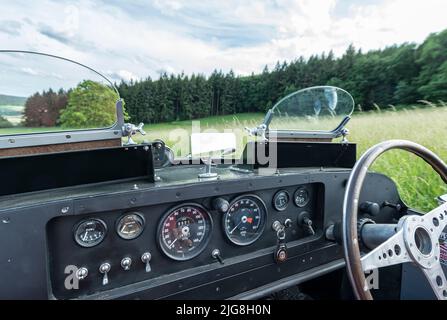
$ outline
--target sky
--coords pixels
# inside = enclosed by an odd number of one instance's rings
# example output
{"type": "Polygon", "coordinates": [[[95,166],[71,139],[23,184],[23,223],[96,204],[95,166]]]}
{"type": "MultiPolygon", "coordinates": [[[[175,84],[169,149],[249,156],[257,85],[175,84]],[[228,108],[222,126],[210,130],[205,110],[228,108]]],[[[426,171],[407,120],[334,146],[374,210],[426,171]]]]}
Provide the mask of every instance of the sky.
{"type": "Polygon", "coordinates": [[[278,61],[290,61],[300,56],[307,57],[332,50],[339,57],[351,43],[363,50],[376,49],[397,43],[410,42],[421,43],[429,34],[447,28],[447,0],[441,0],[228,0],[209,1],[203,0],[83,0],[79,1],[53,0],[0,0],[0,49],[13,49],[30,50],[60,55],[86,64],[102,72],[115,81],[158,77],[161,72],[190,74],[197,73],[209,74],[216,68],[242,75],[261,72],[265,64],[271,67],[278,61]]]}

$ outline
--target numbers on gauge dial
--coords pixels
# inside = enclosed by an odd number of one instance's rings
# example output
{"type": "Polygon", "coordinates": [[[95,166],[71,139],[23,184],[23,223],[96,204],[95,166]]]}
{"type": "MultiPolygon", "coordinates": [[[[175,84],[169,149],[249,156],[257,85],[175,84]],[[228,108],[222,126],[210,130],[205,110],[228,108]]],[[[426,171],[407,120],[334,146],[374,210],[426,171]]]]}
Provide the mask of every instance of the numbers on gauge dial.
{"type": "Polygon", "coordinates": [[[308,204],[310,199],[308,190],[304,187],[301,187],[297,189],[294,195],[294,202],[296,206],[300,207],[304,207],[308,204]]]}
{"type": "Polygon", "coordinates": [[[116,230],[119,236],[124,239],[129,240],[135,239],[140,236],[144,228],[144,223],[145,225],[144,219],[142,215],[138,213],[129,213],[119,219],[117,223],[116,230]]]}
{"type": "Polygon", "coordinates": [[[166,214],[159,228],[159,238],[162,251],[169,257],[175,260],[188,260],[193,258],[203,251],[209,239],[212,224],[210,215],[204,208],[198,205],[186,205],[176,208],[166,214]]]}
{"type": "Polygon", "coordinates": [[[100,219],[88,219],[82,221],[76,225],[74,234],[74,238],[77,244],[83,247],[87,248],[95,246],[101,243],[104,239],[107,231],[107,227],[104,221],[100,219]]]}
{"type": "Polygon", "coordinates": [[[229,210],[224,215],[224,224],[225,234],[230,241],[237,245],[243,246],[248,245],[256,241],[261,236],[265,223],[266,210],[265,205],[259,197],[255,196],[244,196],[235,199],[230,205],[229,210]]]}
{"type": "Polygon", "coordinates": [[[274,208],[278,211],[283,211],[287,208],[290,199],[289,194],[286,190],[279,190],[274,196],[273,200],[273,204],[274,208]]]}

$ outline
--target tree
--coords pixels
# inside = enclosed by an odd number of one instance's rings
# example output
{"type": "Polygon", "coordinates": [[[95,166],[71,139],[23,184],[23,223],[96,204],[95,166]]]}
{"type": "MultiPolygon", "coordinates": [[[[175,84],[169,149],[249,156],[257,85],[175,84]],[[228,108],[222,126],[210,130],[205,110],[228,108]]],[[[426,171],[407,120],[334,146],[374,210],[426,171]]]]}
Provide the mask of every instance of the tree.
{"type": "Polygon", "coordinates": [[[10,122],[5,118],[1,116],[0,117],[0,128],[9,128],[13,127],[13,124],[10,122]]]}
{"type": "Polygon", "coordinates": [[[424,99],[429,100],[436,101],[440,100],[447,101],[447,60],[438,69],[436,74],[434,74],[429,83],[419,88],[419,92],[422,94],[424,99]]]}
{"type": "Polygon", "coordinates": [[[116,102],[118,99],[116,92],[101,84],[90,80],[86,80],[82,82],[68,94],[68,104],[66,108],[61,111],[59,120],[62,127],[69,128],[88,128],[107,127],[112,125],[116,120],[116,102]]]}
{"type": "Polygon", "coordinates": [[[199,118],[209,116],[248,112],[264,112],[287,94],[306,87],[320,85],[331,85],[341,87],[352,94],[357,104],[361,104],[363,110],[373,109],[375,103],[385,107],[390,104],[408,104],[415,103],[422,98],[432,100],[447,100],[446,84],[447,80],[447,30],[430,35],[420,46],[410,43],[389,46],[383,49],[363,52],[350,45],[341,57],[336,58],[332,52],[313,55],[307,59],[301,56],[290,62],[277,62],[272,70],[266,66],[260,74],[253,74],[246,76],[238,76],[231,70],[225,73],[217,68],[209,77],[202,75],[161,75],[159,80],[153,81],[149,79],[138,82],[124,83],[120,84],[120,90],[133,121],[158,122],[199,118]]]}
{"type": "Polygon", "coordinates": [[[41,93],[37,92],[26,100],[24,111],[24,122],[26,127],[53,127],[57,125],[60,112],[67,106],[67,93],[61,88],[57,93],[50,89],[48,91],[44,91],[41,93]]]}

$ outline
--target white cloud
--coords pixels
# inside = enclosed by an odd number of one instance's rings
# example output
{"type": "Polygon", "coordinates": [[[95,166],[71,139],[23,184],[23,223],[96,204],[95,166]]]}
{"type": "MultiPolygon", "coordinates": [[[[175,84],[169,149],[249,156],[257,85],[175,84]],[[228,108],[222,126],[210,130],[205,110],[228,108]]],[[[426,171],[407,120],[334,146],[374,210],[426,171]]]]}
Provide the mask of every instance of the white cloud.
{"type": "Polygon", "coordinates": [[[21,71],[26,74],[33,75],[37,75],[39,74],[38,71],[37,71],[32,68],[28,67],[24,67],[20,69],[22,70],[21,71]]]}
{"type": "Polygon", "coordinates": [[[151,6],[142,1],[118,2],[115,6],[106,1],[83,0],[78,2],[30,1],[3,2],[0,14],[0,21],[9,21],[8,33],[0,31],[0,42],[3,47],[35,50],[57,54],[80,61],[100,70],[107,70],[125,80],[148,76],[157,77],[160,70],[171,72],[202,73],[208,74],[215,68],[226,70],[233,69],[238,74],[248,74],[261,71],[264,65],[273,66],[276,62],[333,50],[336,55],[341,55],[350,43],[365,50],[408,41],[421,42],[431,32],[439,31],[447,27],[445,16],[447,5],[445,0],[410,1],[406,0],[381,0],[363,2],[349,0],[351,4],[341,15],[334,12],[343,0],[295,0],[240,1],[234,0],[220,1],[187,0],[152,1],[151,6]],[[11,30],[11,20],[17,21],[17,30],[11,30]]]}

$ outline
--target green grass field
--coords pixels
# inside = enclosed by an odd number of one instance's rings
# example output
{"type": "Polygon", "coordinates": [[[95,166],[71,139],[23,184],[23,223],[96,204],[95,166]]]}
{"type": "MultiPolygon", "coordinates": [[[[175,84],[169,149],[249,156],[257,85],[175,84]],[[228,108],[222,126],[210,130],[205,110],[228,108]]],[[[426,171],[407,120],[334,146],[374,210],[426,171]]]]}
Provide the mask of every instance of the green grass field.
{"type": "MultiPolygon", "coordinates": [[[[427,107],[425,108],[410,108],[397,111],[393,110],[355,113],[348,126],[350,133],[349,140],[358,144],[358,156],[363,153],[366,149],[379,142],[390,139],[407,139],[420,143],[436,153],[447,162],[447,107],[427,107]]],[[[435,196],[447,193],[447,187],[432,169],[422,161],[412,155],[402,151],[391,151],[383,156],[374,166],[373,170],[383,173],[391,177],[397,183],[400,193],[405,201],[411,206],[421,210],[428,211],[436,206],[435,196]]],[[[189,151],[189,142],[188,137],[191,132],[192,121],[180,121],[176,122],[150,125],[145,125],[146,136],[136,136],[135,141],[162,139],[173,148],[177,155],[186,155],[189,151]]],[[[227,116],[204,118],[194,124],[200,123],[200,131],[212,129],[222,132],[227,129],[237,129],[235,132],[238,137],[238,144],[239,152],[249,138],[244,131],[243,127],[253,127],[260,123],[263,118],[263,114],[240,114],[227,116]]],[[[11,129],[0,129],[0,134],[14,133],[24,129],[13,128],[11,129]]],[[[287,129],[290,125],[283,121],[282,126],[287,129]]],[[[25,132],[34,132],[34,128],[26,128],[25,132]]],[[[38,131],[47,131],[49,128],[39,128],[38,131]]]]}
{"type": "MultiPolygon", "coordinates": [[[[436,153],[445,161],[447,160],[447,107],[429,107],[425,108],[405,109],[398,111],[380,111],[356,113],[348,125],[350,131],[349,140],[358,144],[358,157],[371,146],[379,142],[391,139],[406,139],[422,144],[436,153]]],[[[415,156],[403,151],[389,151],[374,165],[373,170],[390,176],[397,184],[401,195],[408,205],[424,211],[432,210],[437,204],[435,196],[447,193],[447,187],[432,169],[424,162],[415,156]]],[[[263,114],[240,114],[236,116],[226,116],[201,119],[200,124],[202,129],[213,128],[221,131],[232,128],[253,127],[261,122],[263,114]]],[[[143,139],[150,139],[161,138],[178,151],[175,147],[179,143],[170,137],[174,129],[183,129],[191,132],[191,120],[171,123],[145,126],[145,130],[149,134],[143,139]]],[[[241,129],[236,134],[243,135],[239,140],[239,146],[248,139],[241,129]]]]}

